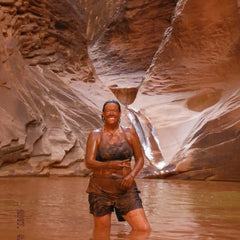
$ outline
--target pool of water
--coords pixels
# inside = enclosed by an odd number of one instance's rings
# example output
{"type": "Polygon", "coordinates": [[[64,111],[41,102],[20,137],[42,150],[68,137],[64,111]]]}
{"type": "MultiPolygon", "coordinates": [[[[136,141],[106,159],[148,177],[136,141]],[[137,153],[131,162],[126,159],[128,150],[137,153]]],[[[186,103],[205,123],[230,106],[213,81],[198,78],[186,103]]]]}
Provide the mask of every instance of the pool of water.
{"type": "MultiPolygon", "coordinates": [[[[152,231],[149,235],[130,236],[130,228],[127,223],[117,221],[114,215],[112,217],[112,225],[110,237],[111,240],[129,239],[138,240],[156,240],[197,239],[208,240],[215,239],[219,240],[224,239],[229,240],[240,239],[240,183],[236,182],[215,182],[193,181],[161,180],[145,179],[137,179],[138,186],[141,191],[141,196],[147,216],[151,225],[152,231]]],[[[88,204],[86,190],[88,178],[69,177],[31,178],[0,178],[0,240],[88,240],[92,239],[93,221],[92,217],[88,211],[88,204]]]]}

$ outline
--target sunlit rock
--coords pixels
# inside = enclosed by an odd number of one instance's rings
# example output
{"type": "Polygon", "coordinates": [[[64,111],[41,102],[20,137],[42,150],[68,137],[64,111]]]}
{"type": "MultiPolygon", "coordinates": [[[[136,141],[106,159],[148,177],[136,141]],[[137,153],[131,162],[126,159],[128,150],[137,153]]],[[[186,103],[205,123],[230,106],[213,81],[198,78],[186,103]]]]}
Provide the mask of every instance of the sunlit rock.
{"type": "Polygon", "coordinates": [[[0,176],[39,175],[86,175],[88,171],[84,164],[85,146],[88,132],[101,125],[99,105],[104,101],[107,96],[113,96],[97,78],[88,56],[87,47],[87,41],[85,35],[85,23],[76,1],[71,4],[64,1],[32,1],[0,1],[1,6],[0,13],[1,26],[0,37],[0,123],[0,176]],[[87,86],[89,90],[93,81],[97,84],[89,92],[82,90],[87,86]],[[98,94],[99,103],[95,103],[96,99],[90,98],[98,94]]]}
{"type": "Polygon", "coordinates": [[[201,1],[191,0],[189,1],[178,1],[171,27],[166,30],[164,38],[144,79],[136,99],[132,107],[136,109],[149,118],[160,146],[165,163],[165,167],[151,175],[161,177],[170,176],[175,178],[192,179],[233,180],[239,180],[240,172],[239,149],[239,82],[240,70],[239,66],[240,56],[238,51],[240,44],[239,15],[236,1],[201,1]]]}

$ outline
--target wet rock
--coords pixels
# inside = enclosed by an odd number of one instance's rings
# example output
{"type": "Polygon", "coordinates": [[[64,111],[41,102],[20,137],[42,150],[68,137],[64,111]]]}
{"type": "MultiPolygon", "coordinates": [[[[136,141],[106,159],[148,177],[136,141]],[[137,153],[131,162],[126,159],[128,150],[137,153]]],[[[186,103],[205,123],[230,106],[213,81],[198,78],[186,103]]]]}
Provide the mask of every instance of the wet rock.
{"type": "MultiPolygon", "coordinates": [[[[238,122],[239,102],[239,80],[240,70],[238,65],[240,54],[235,50],[239,48],[240,31],[237,27],[239,23],[239,13],[236,1],[215,1],[201,2],[192,0],[190,1],[179,1],[175,11],[171,27],[166,30],[165,35],[152,64],[146,75],[140,88],[136,100],[133,104],[134,109],[140,109],[143,114],[149,117],[160,146],[166,165],[175,166],[170,177],[183,179],[232,180],[239,181],[240,165],[237,157],[239,153],[239,126],[238,122]]],[[[159,172],[159,177],[164,176],[159,172]]]]}

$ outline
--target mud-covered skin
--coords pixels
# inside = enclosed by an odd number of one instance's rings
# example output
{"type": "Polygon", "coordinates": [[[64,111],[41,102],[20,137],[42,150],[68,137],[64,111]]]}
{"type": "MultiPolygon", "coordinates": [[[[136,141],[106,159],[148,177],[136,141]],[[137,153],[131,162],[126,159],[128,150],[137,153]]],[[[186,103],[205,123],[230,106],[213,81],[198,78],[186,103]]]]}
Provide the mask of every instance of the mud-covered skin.
{"type": "MultiPolygon", "coordinates": [[[[122,188],[122,182],[123,178],[128,175],[131,171],[130,162],[131,158],[133,155],[133,150],[131,146],[126,139],[123,127],[119,127],[114,133],[114,136],[110,134],[104,132],[104,128],[99,131],[100,136],[99,137],[99,144],[97,148],[97,153],[96,160],[101,162],[120,161],[124,161],[129,160],[129,166],[117,169],[113,168],[102,168],[94,169],[89,184],[87,191],[88,193],[109,195],[109,197],[116,196],[114,197],[121,195],[126,192],[130,188],[122,188]]],[[[134,187],[133,186],[128,187],[134,187]]]]}
{"type": "MultiPolygon", "coordinates": [[[[150,231],[150,227],[142,206],[139,202],[138,190],[134,179],[143,167],[144,161],[141,144],[137,134],[133,127],[127,127],[127,128],[120,126],[121,108],[119,103],[113,99],[104,103],[102,113],[102,117],[104,124],[103,128],[99,129],[96,129],[90,133],[87,141],[86,154],[86,166],[93,171],[87,191],[91,200],[89,203],[90,205],[90,212],[93,213],[94,219],[94,235],[110,234],[111,220],[111,214],[113,209],[117,210],[124,218],[127,221],[134,231],[148,232],[150,231]],[[98,213],[98,211],[101,205],[106,207],[107,211],[98,213]],[[134,162],[130,165],[130,160],[133,155],[134,157],[134,162]],[[104,198],[104,202],[99,202],[99,198],[104,198]],[[98,199],[97,201],[93,201],[93,195],[95,200],[98,199]],[[116,199],[118,203],[116,204],[116,199]]],[[[109,239],[107,237],[103,239],[109,239]]]]}
{"type": "Polygon", "coordinates": [[[131,160],[133,153],[132,147],[130,146],[125,137],[124,130],[121,128],[119,128],[118,133],[117,132],[115,136],[110,136],[102,131],[101,132],[101,140],[97,150],[97,153],[96,160],[101,161],[106,161],[123,160],[127,159],[131,160]]]}
{"type": "MultiPolygon", "coordinates": [[[[93,171],[93,175],[90,179],[89,185],[87,191],[89,195],[90,212],[95,216],[103,216],[112,212],[115,211],[119,221],[124,221],[123,215],[127,214],[130,211],[138,208],[142,208],[142,202],[139,196],[139,191],[136,185],[135,180],[129,189],[122,189],[121,184],[122,180],[125,175],[124,172],[124,168],[116,170],[117,169],[97,169],[93,171]]],[[[114,137],[112,134],[104,133],[104,129],[101,129],[100,134],[100,142],[97,149],[97,153],[96,160],[101,162],[112,161],[116,161],[129,159],[130,161],[133,154],[133,150],[131,146],[127,141],[123,128],[119,127],[115,132],[114,137]]]]}

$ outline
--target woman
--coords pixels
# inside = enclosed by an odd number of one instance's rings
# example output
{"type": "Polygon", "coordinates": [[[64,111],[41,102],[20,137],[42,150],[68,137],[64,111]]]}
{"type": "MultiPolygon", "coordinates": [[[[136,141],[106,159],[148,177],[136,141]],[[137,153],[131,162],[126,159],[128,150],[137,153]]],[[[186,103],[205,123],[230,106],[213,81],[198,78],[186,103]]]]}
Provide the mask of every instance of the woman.
{"type": "Polygon", "coordinates": [[[117,217],[119,221],[127,221],[134,231],[139,231],[150,232],[150,227],[148,221],[145,215],[137,187],[134,179],[143,166],[144,162],[141,145],[135,130],[132,128],[127,128],[120,126],[121,106],[116,100],[110,100],[104,103],[102,111],[102,117],[104,122],[104,126],[91,132],[88,138],[86,152],[86,166],[93,171],[87,191],[89,195],[90,213],[94,215],[95,233],[97,234],[101,232],[110,232],[111,220],[111,213],[115,210],[117,217]],[[133,155],[135,163],[132,169],[131,159],[133,155]]]}

